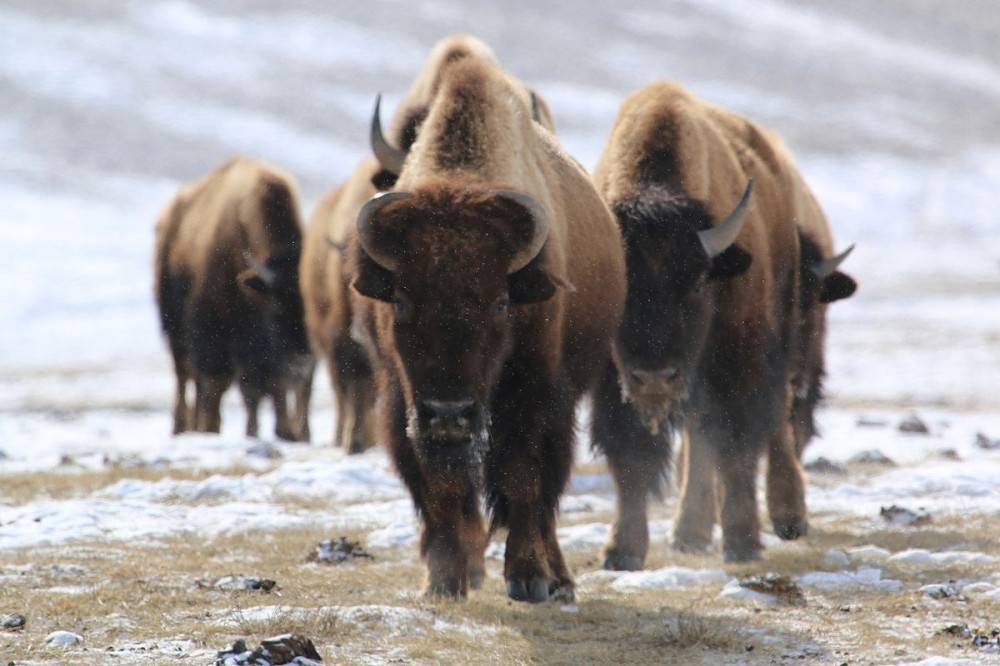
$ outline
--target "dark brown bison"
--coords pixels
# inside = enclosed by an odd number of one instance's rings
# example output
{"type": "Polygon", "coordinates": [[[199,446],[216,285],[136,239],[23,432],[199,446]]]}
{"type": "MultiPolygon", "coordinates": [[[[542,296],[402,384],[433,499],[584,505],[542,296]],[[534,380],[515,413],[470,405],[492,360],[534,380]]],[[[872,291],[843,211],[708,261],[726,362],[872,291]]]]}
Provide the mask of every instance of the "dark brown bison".
{"type": "MultiPolygon", "coordinates": [[[[374,380],[366,352],[351,335],[353,313],[348,296],[348,283],[342,254],[353,232],[358,210],[373,195],[392,186],[427,114],[430,104],[437,92],[444,68],[463,59],[478,59],[496,63],[494,52],[483,42],[471,35],[448,36],[435,45],[421,71],[398,106],[387,137],[382,135],[378,101],[373,116],[370,134],[372,152],[380,160],[365,159],[345,183],[321,199],[308,223],[300,271],[307,326],[313,348],[326,361],[335,398],[338,422],[333,444],[344,447],[350,452],[360,452],[375,443],[377,436],[374,426],[374,380]]],[[[536,118],[551,131],[552,125],[548,107],[539,95],[520,85],[519,94],[534,105],[536,118]]]]}
{"type": "Polygon", "coordinates": [[[236,158],[180,190],[161,215],[156,228],[155,291],[161,322],[173,357],[177,383],[174,413],[174,433],[186,431],[218,432],[221,425],[220,400],[232,381],[238,380],[247,410],[247,436],[258,436],[258,404],[265,395],[274,401],[277,437],[289,440],[308,440],[308,405],[315,362],[306,339],[298,277],[301,234],[293,179],[270,165],[246,158],[236,158]],[[193,411],[187,406],[186,389],[189,380],[196,386],[193,411]],[[287,391],[294,393],[294,410],[290,416],[287,404],[287,391]]]}
{"type": "MultiPolygon", "coordinates": [[[[674,528],[675,546],[697,550],[709,545],[715,517],[715,476],[719,476],[724,557],[728,562],[758,559],[760,550],[756,479],[760,456],[766,450],[794,451],[790,412],[798,346],[801,264],[796,219],[815,214],[792,161],[771,135],[744,118],[705,103],[674,83],[654,83],[626,98],[595,172],[596,185],[617,216],[625,240],[629,287],[626,309],[615,347],[618,372],[608,368],[595,401],[593,432],[595,445],[607,455],[619,491],[619,509],[604,566],[630,570],[642,565],[648,548],[647,494],[658,492],[668,471],[674,432],[689,437],[681,480],[681,501],[674,528]]],[[[775,518],[795,526],[805,523],[804,504],[775,518]]],[[[802,481],[797,456],[786,461],[802,481]]],[[[795,531],[779,524],[779,534],[795,531]]]]}
{"type": "Polygon", "coordinates": [[[382,433],[423,522],[421,551],[428,564],[428,593],[460,597],[483,580],[486,536],[478,500],[482,489],[495,528],[508,528],[504,573],[510,598],[531,601],[573,597],[573,583],[556,539],[556,507],[572,466],[575,405],[606,364],[626,293],[620,234],[612,217],[583,170],[534,119],[530,101],[520,94],[521,85],[488,60],[464,59],[447,66],[394,190],[376,197],[361,208],[350,252],[356,318],[376,370],[382,433]]]}

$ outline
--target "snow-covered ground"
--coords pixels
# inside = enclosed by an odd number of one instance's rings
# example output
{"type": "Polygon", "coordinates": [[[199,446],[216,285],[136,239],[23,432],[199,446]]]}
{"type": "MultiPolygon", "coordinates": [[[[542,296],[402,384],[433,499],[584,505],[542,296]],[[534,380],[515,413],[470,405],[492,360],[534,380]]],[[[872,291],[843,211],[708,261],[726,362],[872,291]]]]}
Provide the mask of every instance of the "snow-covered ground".
{"type": "MultiPolygon", "coordinates": [[[[1000,440],[1000,134],[1000,14],[989,0],[961,0],[940,11],[935,3],[763,0],[747,3],[698,0],[598,2],[405,2],[389,0],[361,3],[151,0],[147,2],[16,0],[0,5],[0,263],[6,279],[0,282],[0,475],[98,469],[114,464],[220,471],[202,481],[125,479],[83,497],[55,501],[39,486],[37,497],[13,503],[0,491],[0,552],[87,539],[125,540],[182,533],[210,534],[312,524],[336,530],[371,529],[368,548],[415,544],[417,532],[407,495],[381,450],[350,458],[327,447],[335,419],[324,372],[317,373],[312,447],[277,445],[284,457],[277,461],[249,451],[259,443],[242,438],[242,411],[234,395],[227,399],[223,435],[169,437],[172,377],[152,302],[151,257],[155,216],[176,188],[239,152],[259,156],[292,171],[300,180],[305,212],[366,153],[366,123],[377,91],[397,102],[433,42],[450,32],[470,31],[490,42],[505,65],[548,97],[563,142],[584,164],[594,164],[622,95],[658,77],[681,80],[708,99],[744,112],[784,134],[829,216],[839,245],[858,244],[845,268],[861,283],[856,297],[831,307],[828,359],[830,406],[819,415],[823,435],[805,454],[841,462],[875,448],[899,464],[864,478],[831,477],[809,486],[810,510],[877,526],[883,506],[923,507],[935,517],[1000,513],[1000,452],[975,445],[977,432],[1000,440]],[[931,427],[927,436],[901,434],[895,426],[913,412],[931,427]],[[288,496],[323,500],[329,508],[295,509],[288,496]],[[221,473],[238,465],[258,472],[237,476],[221,473]]],[[[603,474],[580,474],[566,499],[560,538],[567,550],[600,550],[609,525],[584,519],[613,507],[613,487],[603,474]]],[[[634,574],[579,572],[581,584],[609,584],[612,589],[667,588],[727,579],[714,559],[702,570],[658,570],[634,574]]],[[[845,575],[801,576],[802,586],[888,585],[877,573],[880,562],[906,553],[832,553],[845,575]]],[[[986,574],[972,593],[999,598],[996,562],[984,561],[986,574]]],[[[654,545],[668,542],[669,520],[652,524],[654,545]]],[[[942,553],[911,556],[917,567],[942,553]]]]}

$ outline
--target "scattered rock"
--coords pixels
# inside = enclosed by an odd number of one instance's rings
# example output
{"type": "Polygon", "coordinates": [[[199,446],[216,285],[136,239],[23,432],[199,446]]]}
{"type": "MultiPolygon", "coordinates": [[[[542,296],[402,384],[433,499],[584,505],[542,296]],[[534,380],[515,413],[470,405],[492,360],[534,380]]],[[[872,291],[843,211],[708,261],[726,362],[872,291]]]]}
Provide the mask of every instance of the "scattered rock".
{"type": "Polygon", "coordinates": [[[246,453],[252,456],[270,460],[282,459],[284,455],[278,446],[270,442],[260,441],[247,449],[246,453]]]}
{"type": "Polygon", "coordinates": [[[16,631],[20,631],[24,629],[26,624],[26,617],[20,614],[14,613],[0,616],[0,631],[12,632],[16,631]]]}
{"type": "Polygon", "coordinates": [[[742,588],[761,594],[770,596],[775,598],[780,605],[804,606],[806,602],[805,596],[800,586],[787,576],[774,573],[767,573],[762,575],[740,579],[737,584],[742,588]]]}
{"type": "Polygon", "coordinates": [[[880,514],[885,521],[891,525],[917,527],[927,525],[932,522],[932,518],[930,514],[921,507],[916,512],[901,506],[893,505],[889,507],[881,507],[880,514]]]}
{"type": "Polygon", "coordinates": [[[935,633],[938,636],[952,636],[962,638],[971,638],[973,634],[968,625],[966,624],[951,624],[935,633]]]}
{"type": "Polygon", "coordinates": [[[804,467],[806,471],[814,474],[837,475],[846,475],[847,471],[845,467],[838,463],[821,456],[813,461],[806,463],[804,467]]]}
{"type": "Polygon", "coordinates": [[[898,427],[899,432],[903,433],[924,435],[929,434],[930,431],[927,425],[916,415],[911,415],[900,423],[898,427]]]}
{"type": "Polygon", "coordinates": [[[1000,652],[1000,628],[995,628],[986,633],[979,633],[973,630],[966,624],[952,624],[938,631],[935,635],[940,636],[948,636],[966,639],[970,639],[973,646],[983,649],[984,651],[993,653],[1000,652]]]}
{"type": "Polygon", "coordinates": [[[55,646],[66,646],[75,645],[83,643],[83,638],[77,634],[67,631],[55,631],[45,637],[44,642],[46,645],[55,646]]]}
{"type": "Polygon", "coordinates": [[[1000,439],[992,439],[982,432],[977,432],[975,438],[975,445],[979,448],[985,450],[993,450],[1000,449],[1000,439]]]}
{"type": "Polygon", "coordinates": [[[218,653],[214,666],[321,666],[323,660],[310,639],[296,634],[287,634],[262,640],[260,647],[252,651],[248,649],[245,640],[240,639],[234,642],[231,648],[218,653]]]}
{"type": "Polygon", "coordinates": [[[960,598],[959,592],[953,584],[945,584],[939,583],[926,585],[920,588],[920,592],[926,597],[938,600],[960,598]]]}
{"type": "Polygon", "coordinates": [[[340,564],[351,559],[375,559],[357,542],[351,542],[342,536],[335,539],[328,539],[320,542],[307,558],[307,561],[334,564],[340,564]]]}
{"type": "Polygon", "coordinates": [[[234,575],[228,575],[220,578],[210,586],[216,589],[226,591],[240,591],[268,593],[275,589],[277,585],[274,580],[267,579],[254,576],[234,575]]]}
{"type": "Polygon", "coordinates": [[[948,447],[950,448],[944,448],[936,450],[936,456],[941,459],[951,461],[960,461],[961,459],[956,449],[948,447]]]}
{"type": "Polygon", "coordinates": [[[863,416],[859,416],[855,424],[859,427],[879,428],[888,426],[888,420],[863,416]]]}
{"type": "Polygon", "coordinates": [[[876,449],[862,451],[851,457],[848,462],[853,463],[872,464],[886,466],[896,466],[895,462],[880,451],[876,449]]]}

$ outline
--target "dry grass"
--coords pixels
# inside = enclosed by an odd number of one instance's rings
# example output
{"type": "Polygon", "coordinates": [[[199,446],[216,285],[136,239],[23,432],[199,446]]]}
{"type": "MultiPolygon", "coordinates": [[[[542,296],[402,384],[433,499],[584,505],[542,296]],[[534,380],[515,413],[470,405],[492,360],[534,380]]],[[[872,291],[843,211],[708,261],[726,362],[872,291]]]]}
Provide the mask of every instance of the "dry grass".
{"type": "MultiPolygon", "coordinates": [[[[905,591],[895,595],[852,590],[823,593],[807,590],[805,607],[761,607],[719,596],[720,583],[685,589],[618,592],[605,582],[584,578],[575,607],[519,605],[506,599],[499,562],[490,561],[487,585],[463,603],[428,599],[421,594],[423,569],[411,547],[375,552],[376,559],[335,566],[308,563],[305,558],[318,542],[333,535],[317,529],[290,529],[208,539],[179,537],[145,543],[91,543],[0,552],[0,615],[18,611],[29,618],[23,633],[0,633],[0,662],[39,664],[207,664],[239,637],[254,645],[272,635],[295,631],[311,638],[328,663],[495,664],[567,665],[584,663],[657,664],[903,663],[934,655],[970,658],[976,663],[1000,663],[1000,658],[980,652],[967,639],[938,633],[950,624],[964,624],[983,632],[995,627],[995,604],[981,600],[929,600],[916,591],[920,584],[961,579],[980,580],[992,573],[968,564],[931,568],[886,563],[883,576],[905,582],[905,591]],[[274,579],[279,585],[272,593],[219,591],[211,583],[230,573],[274,579]],[[65,629],[84,636],[83,647],[56,648],[43,645],[46,634],[65,629]]],[[[651,550],[648,567],[723,568],[734,577],[775,571],[791,575],[829,569],[823,561],[828,550],[872,543],[890,550],[962,548],[1000,556],[997,516],[969,515],[917,529],[886,529],[874,522],[862,525],[838,515],[815,515],[809,540],[770,549],[762,563],[724,567],[716,555],[677,554],[659,542],[651,550]]],[[[123,478],[200,480],[210,472],[141,468],[111,468],[97,472],[13,476],[4,483],[3,497],[15,501],[44,492],[54,497],[80,496],[123,478]]],[[[566,558],[579,576],[598,567],[598,552],[569,551],[566,558]]],[[[673,507],[668,503],[652,508],[653,520],[670,516],[673,507]]],[[[605,512],[572,518],[582,522],[611,520],[605,512]]],[[[364,540],[366,533],[346,534],[351,540],[364,540]]],[[[240,467],[223,473],[254,473],[240,467]]]]}

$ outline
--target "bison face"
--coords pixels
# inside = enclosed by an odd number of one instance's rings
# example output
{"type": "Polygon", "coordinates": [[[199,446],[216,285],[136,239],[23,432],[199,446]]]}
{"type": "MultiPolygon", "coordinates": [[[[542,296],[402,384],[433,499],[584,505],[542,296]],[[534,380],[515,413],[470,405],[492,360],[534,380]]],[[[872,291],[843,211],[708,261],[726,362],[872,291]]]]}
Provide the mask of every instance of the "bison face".
{"type": "Polygon", "coordinates": [[[398,378],[408,409],[408,434],[424,460],[436,465],[464,465],[485,443],[489,420],[489,398],[513,346],[514,329],[521,305],[547,300],[555,294],[555,283],[544,269],[541,250],[548,234],[547,218],[540,204],[528,196],[507,190],[459,190],[443,185],[411,194],[394,192],[373,198],[359,213],[352,285],[359,293],[380,302],[374,306],[377,354],[398,378]]]}
{"type": "Polygon", "coordinates": [[[262,263],[247,252],[246,257],[250,267],[237,276],[241,286],[264,312],[271,356],[270,361],[285,388],[298,390],[304,382],[311,382],[315,361],[310,351],[304,320],[304,306],[299,286],[298,269],[300,250],[296,248],[272,256],[262,263]]]}
{"type": "Polygon", "coordinates": [[[751,256],[733,242],[739,231],[750,190],[749,185],[744,199],[727,219],[713,228],[711,215],[702,202],[651,189],[638,196],[617,202],[613,208],[620,223],[625,241],[628,288],[625,312],[615,344],[615,354],[624,398],[631,401],[654,434],[669,414],[678,409],[686,394],[689,380],[702,354],[716,308],[719,283],[744,273],[751,264],[751,256]],[[717,232],[724,232],[728,238],[718,239],[717,232]]]}

